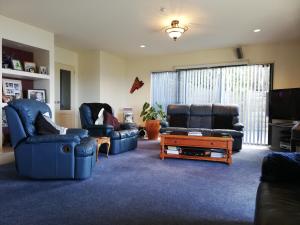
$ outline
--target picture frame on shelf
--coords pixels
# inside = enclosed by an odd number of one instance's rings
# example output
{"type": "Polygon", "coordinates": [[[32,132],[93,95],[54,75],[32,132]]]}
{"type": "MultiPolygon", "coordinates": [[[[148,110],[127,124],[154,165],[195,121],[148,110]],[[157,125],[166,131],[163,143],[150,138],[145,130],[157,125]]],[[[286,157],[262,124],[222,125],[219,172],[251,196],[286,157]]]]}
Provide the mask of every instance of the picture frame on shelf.
{"type": "Polygon", "coordinates": [[[2,79],[3,96],[7,98],[2,99],[2,101],[5,99],[8,101],[9,101],[12,99],[18,99],[22,98],[22,84],[21,80],[6,79],[2,79]]]}
{"type": "Polygon", "coordinates": [[[123,108],[123,122],[126,123],[132,123],[134,122],[133,113],[133,109],[131,108],[123,108]]]}
{"type": "Polygon", "coordinates": [[[46,90],[44,89],[29,89],[27,92],[27,98],[30,99],[38,101],[45,103],[47,102],[46,99],[47,101],[46,90]]]}
{"type": "Polygon", "coordinates": [[[40,74],[44,74],[47,75],[48,74],[47,71],[47,67],[45,66],[40,66],[39,68],[39,72],[40,74]]]}
{"type": "Polygon", "coordinates": [[[21,63],[20,60],[14,59],[12,59],[11,62],[12,64],[12,68],[15,70],[23,71],[23,68],[21,63]]]}
{"type": "Polygon", "coordinates": [[[29,62],[25,61],[24,64],[24,70],[27,72],[35,73],[36,71],[36,64],[33,62],[29,62]]]}

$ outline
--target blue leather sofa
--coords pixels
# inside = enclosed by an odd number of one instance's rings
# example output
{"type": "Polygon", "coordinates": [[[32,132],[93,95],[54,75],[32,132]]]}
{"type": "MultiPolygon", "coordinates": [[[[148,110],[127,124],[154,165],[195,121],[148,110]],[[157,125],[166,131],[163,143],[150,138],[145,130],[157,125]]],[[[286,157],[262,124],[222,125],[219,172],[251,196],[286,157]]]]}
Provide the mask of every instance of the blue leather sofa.
{"type": "Polygon", "coordinates": [[[51,111],[47,104],[32,100],[22,99],[9,102],[7,107],[5,107],[6,115],[11,138],[12,145],[14,149],[16,166],[17,171],[19,175],[37,179],[84,179],[90,177],[96,161],[96,152],[97,146],[96,139],[88,137],[88,131],[81,129],[68,129],[66,135],[50,134],[52,135],[38,135],[35,126],[35,121],[39,112],[44,113],[48,112],[51,118],[51,111]]]}
{"type": "MultiPolygon", "coordinates": [[[[98,109],[103,108],[109,113],[113,114],[111,106],[105,103],[85,103],[80,106],[80,115],[82,127],[83,128],[88,130],[90,136],[95,137],[99,137],[103,136],[110,137],[111,143],[110,154],[117,154],[125,152],[136,149],[137,145],[138,135],[138,130],[134,124],[121,124],[121,129],[117,131],[110,125],[105,124],[103,125],[94,125],[95,122],[92,115],[92,109],[89,105],[96,105],[98,109]]],[[[99,111],[94,113],[98,114],[99,111]]]]}
{"type": "Polygon", "coordinates": [[[257,191],[254,224],[257,225],[300,225],[300,209],[299,211],[300,203],[300,152],[293,153],[289,152],[273,152],[264,157],[261,173],[261,181],[257,191]]]}

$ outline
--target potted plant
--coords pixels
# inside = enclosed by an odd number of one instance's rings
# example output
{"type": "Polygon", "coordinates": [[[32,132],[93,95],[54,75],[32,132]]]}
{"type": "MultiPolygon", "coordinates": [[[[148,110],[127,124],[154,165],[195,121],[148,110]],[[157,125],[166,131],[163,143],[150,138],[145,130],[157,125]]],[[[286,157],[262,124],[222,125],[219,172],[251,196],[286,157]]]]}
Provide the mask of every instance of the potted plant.
{"type": "Polygon", "coordinates": [[[144,122],[146,121],[145,126],[146,131],[148,136],[148,139],[153,140],[157,139],[159,135],[160,125],[160,121],[165,119],[166,118],[166,114],[163,110],[162,105],[156,103],[155,106],[150,106],[150,104],[146,102],[145,102],[143,106],[142,113],[141,111],[140,117],[142,117],[144,122]]]}

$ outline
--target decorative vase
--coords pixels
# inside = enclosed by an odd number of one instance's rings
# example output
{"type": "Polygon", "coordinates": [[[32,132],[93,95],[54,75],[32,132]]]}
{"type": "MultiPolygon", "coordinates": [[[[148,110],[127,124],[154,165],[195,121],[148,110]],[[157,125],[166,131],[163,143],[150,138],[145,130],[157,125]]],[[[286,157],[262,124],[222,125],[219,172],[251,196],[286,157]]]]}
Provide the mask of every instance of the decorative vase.
{"type": "Polygon", "coordinates": [[[149,120],[147,121],[146,122],[145,127],[147,134],[149,140],[154,140],[158,139],[160,127],[160,120],[149,120]]]}

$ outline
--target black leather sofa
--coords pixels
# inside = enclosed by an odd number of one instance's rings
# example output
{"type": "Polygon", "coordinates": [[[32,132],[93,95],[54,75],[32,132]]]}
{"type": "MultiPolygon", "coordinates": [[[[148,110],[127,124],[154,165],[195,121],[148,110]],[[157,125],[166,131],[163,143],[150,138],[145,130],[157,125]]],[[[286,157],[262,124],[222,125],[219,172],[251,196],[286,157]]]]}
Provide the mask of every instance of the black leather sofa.
{"type": "Polygon", "coordinates": [[[261,182],[257,191],[255,215],[255,225],[300,225],[300,153],[271,153],[263,159],[261,182]]]}
{"type": "Polygon", "coordinates": [[[161,133],[176,131],[183,132],[200,131],[206,135],[226,133],[231,135],[234,139],[233,146],[233,150],[236,151],[240,150],[242,148],[243,128],[244,127],[239,121],[239,114],[238,107],[234,105],[208,104],[198,105],[193,105],[173,104],[167,106],[167,122],[162,124],[161,133]]]}
{"type": "Polygon", "coordinates": [[[103,108],[109,113],[113,114],[113,110],[112,110],[111,106],[105,103],[83,103],[80,107],[79,112],[80,110],[80,115],[82,128],[88,130],[89,136],[96,137],[101,137],[103,136],[110,137],[111,146],[110,150],[110,154],[117,154],[125,152],[136,149],[137,145],[138,137],[138,130],[135,125],[127,123],[121,124],[121,129],[116,131],[113,126],[105,124],[101,125],[95,125],[95,120],[93,114],[97,116],[101,108],[103,108]]]}

